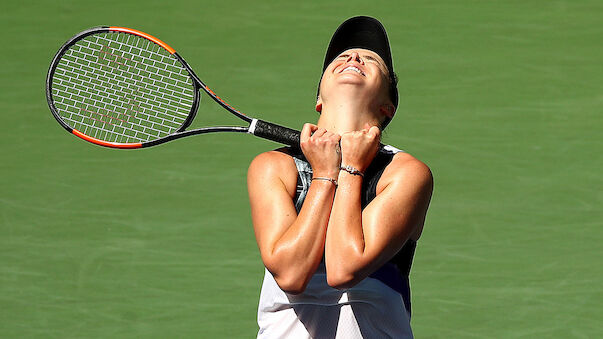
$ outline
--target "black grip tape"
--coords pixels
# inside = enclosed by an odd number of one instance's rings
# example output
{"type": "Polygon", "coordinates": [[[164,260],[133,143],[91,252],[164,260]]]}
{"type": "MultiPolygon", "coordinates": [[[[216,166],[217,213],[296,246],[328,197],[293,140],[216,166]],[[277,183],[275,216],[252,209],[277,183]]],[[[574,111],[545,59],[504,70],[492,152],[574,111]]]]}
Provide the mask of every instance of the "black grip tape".
{"type": "Polygon", "coordinates": [[[261,120],[257,120],[255,128],[253,134],[259,137],[274,141],[283,144],[299,148],[300,136],[300,132],[289,128],[261,120]]]}

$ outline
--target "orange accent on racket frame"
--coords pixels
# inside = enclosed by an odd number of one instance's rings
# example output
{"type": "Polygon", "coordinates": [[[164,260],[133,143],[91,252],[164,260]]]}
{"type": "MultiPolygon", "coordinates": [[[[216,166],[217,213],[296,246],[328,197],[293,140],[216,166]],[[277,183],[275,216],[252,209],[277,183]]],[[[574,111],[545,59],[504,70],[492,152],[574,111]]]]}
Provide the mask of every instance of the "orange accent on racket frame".
{"type": "Polygon", "coordinates": [[[89,136],[73,128],[72,133],[75,135],[85,140],[98,145],[112,148],[129,149],[134,149],[142,147],[142,143],[119,143],[109,142],[97,139],[89,136]]]}
{"type": "Polygon", "coordinates": [[[129,33],[143,37],[156,43],[161,46],[165,49],[171,54],[174,54],[176,51],[164,42],[157,38],[146,33],[133,29],[132,29],[121,27],[112,26],[108,28],[111,31],[115,31],[129,33]]]}

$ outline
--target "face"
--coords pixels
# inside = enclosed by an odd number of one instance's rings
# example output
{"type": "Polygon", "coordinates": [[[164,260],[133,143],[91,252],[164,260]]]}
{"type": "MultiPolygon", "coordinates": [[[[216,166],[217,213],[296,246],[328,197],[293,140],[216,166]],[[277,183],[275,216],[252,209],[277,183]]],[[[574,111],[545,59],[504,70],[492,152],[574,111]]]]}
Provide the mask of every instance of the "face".
{"type": "Polygon", "coordinates": [[[372,51],[364,49],[350,49],[343,52],[334,59],[324,71],[320,86],[320,93],[321,99],[327,97],[337,91],[341,90],[342,86],[351,86],[357,90],[360,95],[366,96],[367,100],[382,104],[386,102],[392,103],[389,99],[388,74],[388,70],[385,63],[379,55],[372,51]]]}

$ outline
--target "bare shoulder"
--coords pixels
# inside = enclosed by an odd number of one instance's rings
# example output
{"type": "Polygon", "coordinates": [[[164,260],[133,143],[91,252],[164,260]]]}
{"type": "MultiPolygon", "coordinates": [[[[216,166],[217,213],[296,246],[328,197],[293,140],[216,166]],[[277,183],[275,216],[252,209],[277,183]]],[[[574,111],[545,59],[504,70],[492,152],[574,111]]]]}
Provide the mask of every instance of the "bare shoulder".
{"type": "Polygon", "coordinates": [[[295,194],[295,188],[297,180],[297,171],[295,163],[292,156],[285,149],[280,149],[262,153],[256,156],[249,165],[248,172],[248,184],[254,183],[263,184],[276,181],[281,181],[290,194],[295,194]]]}
{"type": "Polygon", "coordinates": [[[424,163],[410,154],[405,152],[400,152],[395,154],[390,164],[386,167],[380,180],[377,189],[378,192],[382,191],[384,188],[391,184],[402,184],[407,188],[411,189],[413,188],[429,192],[430,195],[433,185],[433,176],[429,167],[424,163]]]}
{"type": "Polygon", "coordinates": [[[433,177],[430,168],[424,163],[408,153],[401,152],[394,155],[393,159],[384,171],[377,185],[377,195],[382,194],[392,201],[397,201],[399,206],[403,206],[403,210],[407,213],[408,221],[412,227],[412,232],[409,237],[416,241],[420,238],[423,228],[426,213],[429,206],[433,190],[433,177]]]}
{"type": "Polygon", "coordinates": [[[256,156],[249,165],[248,173],[255,174],[276,172],[274,173],[285,172],[295,170],[295,163],[292,156],[284,149],[279,149],[262,153],[256,156]]]}

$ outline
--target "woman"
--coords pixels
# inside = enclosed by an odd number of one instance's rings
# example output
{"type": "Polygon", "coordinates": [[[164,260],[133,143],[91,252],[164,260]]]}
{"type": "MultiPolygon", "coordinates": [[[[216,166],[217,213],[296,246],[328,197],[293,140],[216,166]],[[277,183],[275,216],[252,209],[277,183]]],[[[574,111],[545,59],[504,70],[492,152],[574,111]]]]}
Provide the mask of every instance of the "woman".
{"type": "Polygon", "coordinates": [[[248,187],[255,235],[266,270],[258,310],[259,338],[342,338],[413,337],[410,325],[410,292],[408,277],[416,242],[420,237],[433,186],[431,172],[427,166],[407,153],[380,144],[381,131],[394,116],[398,101],[396,82],[387,35],[380,22],[370,17],[355,17],[344,22],[334,34],[326,54],[323,75],[320,81],[316,109],[321,115],[316,125],[304,124],[300,140],[301,152],[286,148],[261,154],[254,159],[248,171],[248,187]]]}

